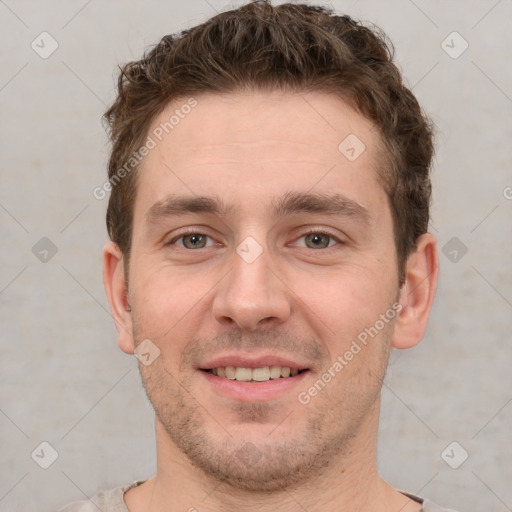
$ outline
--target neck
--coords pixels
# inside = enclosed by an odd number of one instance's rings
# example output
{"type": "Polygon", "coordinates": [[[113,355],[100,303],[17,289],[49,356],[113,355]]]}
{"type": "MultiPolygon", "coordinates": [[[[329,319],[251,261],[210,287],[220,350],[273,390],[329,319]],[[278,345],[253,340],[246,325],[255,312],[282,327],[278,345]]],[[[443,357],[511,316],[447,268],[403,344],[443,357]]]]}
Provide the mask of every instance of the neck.
{"type": "Polygon", "coordinates": [[[156,476],[142,485],[126,493],[125,501],[131,512],[172,512],[176,511],[205,512],[275,512],[296,512],[298,505],[309,512],[338,512],[343,511],[358,512],[398,510],[405,512],[419,511],[419,506],[396,491],[379,477],[376,460],[379,406],[378,402],[360,427],[357,435],[350,439],[343,451],[343,456],[330,461],[327,466],[301,483],[277,492],[259,492],[240,489],[218,480],[191,464],[187,457],[180,452],[157,419],[156,430],[158,459],[156,476]]]}

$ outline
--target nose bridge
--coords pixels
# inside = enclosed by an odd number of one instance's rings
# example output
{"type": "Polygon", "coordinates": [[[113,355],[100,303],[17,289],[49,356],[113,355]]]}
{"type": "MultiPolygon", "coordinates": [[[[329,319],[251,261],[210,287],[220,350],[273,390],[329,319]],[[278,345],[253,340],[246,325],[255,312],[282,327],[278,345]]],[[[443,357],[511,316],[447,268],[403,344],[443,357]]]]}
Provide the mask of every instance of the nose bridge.
{"type": "Polygon", "coordinates": [[[231,271],[221,283],[214,300],[213,309],[214,316],[220,323],[235,323],[241,328],[249,330],[256,329],[259,325],[270,322],[281,323],[288,318],[290,311],[289,300],[284,287],[270,269],[272,265],[272,257],[265,243],[259,243],[253,236],[248,236],[237,246],[231,257],[230,263],[231,271]]]}

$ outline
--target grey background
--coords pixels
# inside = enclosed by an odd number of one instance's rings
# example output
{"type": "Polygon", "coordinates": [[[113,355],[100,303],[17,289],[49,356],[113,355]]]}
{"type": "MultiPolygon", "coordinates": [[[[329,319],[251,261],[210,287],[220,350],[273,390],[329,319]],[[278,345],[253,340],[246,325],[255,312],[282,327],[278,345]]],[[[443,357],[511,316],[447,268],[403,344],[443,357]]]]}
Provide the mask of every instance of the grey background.
{"type": "MultiPolygon", "coordinates": [[[[114,97],[115,65],[141,56],[143,49],[164,35],[200,22],[226,7],[223,1],[208,0],[133,2],[94,0],[85,2],[25,1],[0,0],[1,73],[0,78],[0,167],[1,171],[0,212],[2,251],[0,263],[1,338],[0,439],[0,511],[52,511],[70,501],[92,495],[97,491],[151,476],[155,469],[153,417],[141,387],[135,359],[120,352],[101,281],[101,249],[107,239],[104,224],[106,201],[93,198],[92,190],[104,183],[108,145],[99,117],[114,97]],[[45,60],[30,47],[43,30],[49,32],[60,47],[45,60]],[[57,451],[58,459],[45,471],[30,456],[43,440],[57,451]],[[51,240],[58,252],[53,252],[43,236],[51,240]]],[[[511,154],[512,70],[511,1],[394,1],[334,1],[337,10],[380,25],[395,43],[398,60],[410,85],[438,125],[438,152],[433,176],[434,192],[432,227],[440,242],[441,273],[437,299],[425,339],[417,348],[394,353],[384,389],[379,455],[380,472],[394,485],[464,511],[512,511],[511,431],[512,415],[511,329],[512,291],[510,260],[512,245],[512,198],[511,154]],[[464,54],[452,59],[441,44],[455,30],[470,44],[464,54]]],[[[452,35],[444,43],[453,54],[462,48],[463,41],[452,35]]],[[[34,459],[48,462],[52,452],[36,449],[34,459]]]]}

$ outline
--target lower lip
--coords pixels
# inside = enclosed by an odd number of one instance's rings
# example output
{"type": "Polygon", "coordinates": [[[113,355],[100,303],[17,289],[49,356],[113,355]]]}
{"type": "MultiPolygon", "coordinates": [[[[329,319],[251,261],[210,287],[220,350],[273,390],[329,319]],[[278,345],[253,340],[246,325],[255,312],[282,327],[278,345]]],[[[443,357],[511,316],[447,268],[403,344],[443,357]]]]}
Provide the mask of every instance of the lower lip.
{"type": "Polygon", "coordinates": [[[305,371],[293,377],[274,379],[263,382],[248,382],[238,381],[216,376],[206,371],[198,370],[207,381],[218,393],[235,400],[244,401],[263,401],[276,398],[292,389],[303,381],[309,371],[305,371]]]}

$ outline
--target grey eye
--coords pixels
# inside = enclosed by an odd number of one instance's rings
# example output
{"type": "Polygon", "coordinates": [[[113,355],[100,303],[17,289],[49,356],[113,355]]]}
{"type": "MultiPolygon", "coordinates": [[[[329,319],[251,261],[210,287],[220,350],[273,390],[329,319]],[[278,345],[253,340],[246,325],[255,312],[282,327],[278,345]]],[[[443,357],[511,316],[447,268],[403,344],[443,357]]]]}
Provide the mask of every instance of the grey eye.
{"type": "Polygon", "coordinates": [[[205,248],[208,236],[204,235],[198,233],[194,234],[184,235],[182,238],[183,242],[183,246],[188,249],[205,248]]]}
{"type": "Polygon", "coordinates": [[[306,245],[310,248],[316,249],[321,248],[326,248],[330,245],[331,238],[329,235],[321,233],[312,233],[305,236],[305,241],[306,245]]]}

